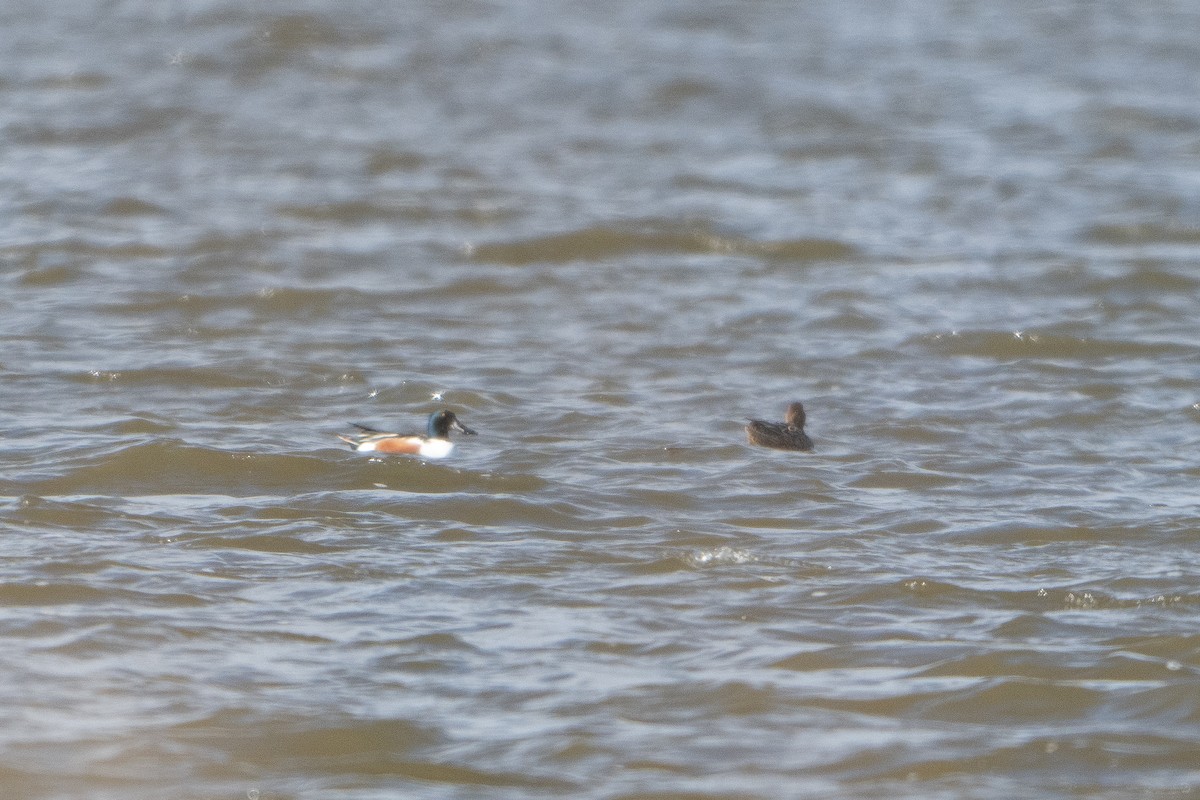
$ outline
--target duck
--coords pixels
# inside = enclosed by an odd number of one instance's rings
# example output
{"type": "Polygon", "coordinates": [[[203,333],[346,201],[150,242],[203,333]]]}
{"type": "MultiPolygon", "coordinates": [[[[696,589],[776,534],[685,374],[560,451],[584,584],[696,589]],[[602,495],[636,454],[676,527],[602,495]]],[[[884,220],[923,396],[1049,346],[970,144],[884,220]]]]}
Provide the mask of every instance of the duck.
{"type": "Polygon", "coordinates": [[[360,433],[346,435],[338,434],[338,438],[350,445],[354,451],[416,455],[426,458],[438,459],[448,456],[455,448],[449,437],[450,431],[454,430],[467,435],[477,435],[475,431],[463,425],[452,411],[444,409],[431,414],[428,419],[426,434],[402,434],[381,431],[358,423],[350,423],[360,433]]]}
{"type": "Polygon", "coordinates": [[[776,449],[800,451],[811,451],[815,448],[813,441],[804,431],[806,416],[802,402],[792,402],[787,409],[783,423],[751,419],[745,429],[750,444],[776,449]]]}

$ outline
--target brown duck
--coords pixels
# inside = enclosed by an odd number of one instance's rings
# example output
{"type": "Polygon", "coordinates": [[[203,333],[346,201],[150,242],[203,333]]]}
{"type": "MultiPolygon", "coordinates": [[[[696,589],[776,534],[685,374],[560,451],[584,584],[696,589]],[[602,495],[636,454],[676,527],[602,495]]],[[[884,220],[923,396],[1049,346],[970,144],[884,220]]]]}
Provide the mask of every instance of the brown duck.
{"type": "Polygon", "coordinates": [[[807,415],[801,402],[793,402],[788,406],[784,423],[773,422],[751,419],[746,427],[748,441],[755,445],[777,449],[803,451],[810,451],[814,449],[814,443],[804,430],[807,415]]]}

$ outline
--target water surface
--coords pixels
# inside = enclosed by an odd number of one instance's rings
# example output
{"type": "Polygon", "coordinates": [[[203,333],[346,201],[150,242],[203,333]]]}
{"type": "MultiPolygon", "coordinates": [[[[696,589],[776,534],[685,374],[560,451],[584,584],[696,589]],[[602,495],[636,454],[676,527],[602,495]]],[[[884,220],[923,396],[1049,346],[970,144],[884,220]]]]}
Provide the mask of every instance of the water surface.
{"type": "Polygon", "coordinates": [[[1200,261],[1200,13],[1186,3],[646,3],[576,4],[259,2],[41,4],[20,0],[0,10],[0,377],[5,405],[0,503],[0,795],[33,798],[862,798],[1200,798],[1199,470],[1200,261]],[[366,458],[336,441],[349,421],[409,430],[445,406],[478,431],[444,461],[366,458]],[[805,401],[815,454],[751,449],[741,431],[746,417],[780,417],[789,401],[805,401]]]}

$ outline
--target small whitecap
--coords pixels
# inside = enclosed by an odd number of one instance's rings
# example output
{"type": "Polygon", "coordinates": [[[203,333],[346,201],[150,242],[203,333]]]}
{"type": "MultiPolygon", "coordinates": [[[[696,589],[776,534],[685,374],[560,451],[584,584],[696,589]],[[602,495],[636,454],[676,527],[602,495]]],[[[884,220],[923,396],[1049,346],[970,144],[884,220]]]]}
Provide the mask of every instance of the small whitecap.
{"type": "Polygon", "coordinates": [[[689,555],[687,559],[693,566],[704,566],[718,564],[743,564],[752,562],[756,560],[752,554],[747,551],[725,546],[709,550],[699,550],[689,555]]]}

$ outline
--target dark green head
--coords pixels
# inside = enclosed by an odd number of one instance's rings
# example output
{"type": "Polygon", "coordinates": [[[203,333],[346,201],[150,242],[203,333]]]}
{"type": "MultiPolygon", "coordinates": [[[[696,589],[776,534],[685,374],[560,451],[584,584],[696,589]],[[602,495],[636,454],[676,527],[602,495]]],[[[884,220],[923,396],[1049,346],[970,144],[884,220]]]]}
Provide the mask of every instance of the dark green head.
{"type": "Polygon", "coordinates": [[[443,439],[449,438],[449,434],[452,429],[468,435],[476,435],[475,431],[468,428],[460,422],[454,413],[448,410],[441,410],[430,415],[428,422],[428,436],[443,439]]]}

